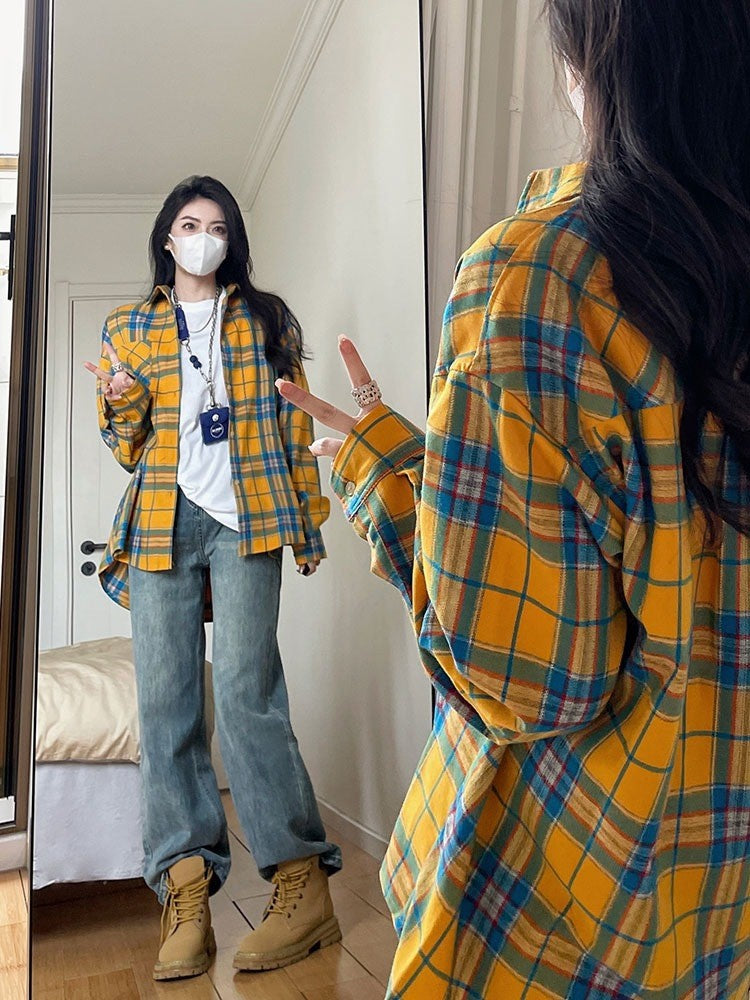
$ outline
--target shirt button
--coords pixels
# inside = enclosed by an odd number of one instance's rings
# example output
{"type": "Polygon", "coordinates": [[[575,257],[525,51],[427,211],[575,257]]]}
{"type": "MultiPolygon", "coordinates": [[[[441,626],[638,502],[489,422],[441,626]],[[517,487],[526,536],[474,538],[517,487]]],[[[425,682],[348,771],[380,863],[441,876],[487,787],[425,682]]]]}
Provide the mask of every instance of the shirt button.
{"type": "Polygon", "coordinates": [[[347,481],[345,484],[345,493],[350,497],[354,494],[356,487],[354,481],[347,481]]]}

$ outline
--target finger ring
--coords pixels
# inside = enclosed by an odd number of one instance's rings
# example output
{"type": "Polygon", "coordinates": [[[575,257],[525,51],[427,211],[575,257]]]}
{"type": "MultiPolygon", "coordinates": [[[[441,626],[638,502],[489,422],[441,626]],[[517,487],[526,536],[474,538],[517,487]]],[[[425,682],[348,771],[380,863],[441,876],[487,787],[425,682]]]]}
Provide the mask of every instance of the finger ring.
{"type": "Polygon", "coordinates": [[[351,393],[359,407],[362,408],[377,402],[382,398],[382,394],[377,382],[373,379],[361,386],[352,389],[351,393]]]}
{"type": "Polygon", "coordinates": [[[119,361],[111,364],[111,369],[112,373],[118,373],[124,371],[124,365],[119,361]]]}

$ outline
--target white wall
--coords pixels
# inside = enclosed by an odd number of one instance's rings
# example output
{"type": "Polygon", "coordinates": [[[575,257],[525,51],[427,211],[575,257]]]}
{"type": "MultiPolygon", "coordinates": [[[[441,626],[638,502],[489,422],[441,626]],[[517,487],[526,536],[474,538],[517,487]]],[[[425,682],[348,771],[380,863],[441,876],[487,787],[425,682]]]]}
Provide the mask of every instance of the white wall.
{"type": "Polygon", "coordinates": [[[528,175],[534,171],[571,162],[580,155],[581,131],[564,93],[564,82],[556,79],[546,21],[542,16],[543,0],[516,0],[499,4],[484,2],[481,6],[480,42],[475,53],[477,78],[476,143],[472,156],[473,166],[468,182],[470,186],[471,220],[464,236],[469,242],[495,223],[513,212],[528,175]],[[513,148],[512,135],[514,125],[518,130],[517,147],[513,148]]]}
{"type": "MultiPolygon", "coordinates": [[[[353,411],[348,380],[337,350],[337,334],[346,333],[355,341],[389,403],[417,423],[424,426],[426,373],[422,225],[420,89],[418,4],[399,0],[345,0],[250,212],[250,237],[259,283],[282,294],[300,319],[315,360],[306,365],[312,391],[353,411]]],[[[280,638],[290,691],[293,721],[319,797],[350,819],[387,839],[430,726],[430,689],[420,665],[415,639],[400,595],[368,573],[369,551],[346,522],[337,500],[327,485],[330,461],[320,461],[322,481],[332,500],[332,515],[323,530],[329,557],[315,576],[305,581],[287,570],[283,593],[280,638]]]]}
{"type": "Polygon", "coordinates": [[[582,158],[583,137],[580,127],[565,93],[565,80],[556,78],[546,21],[541,17],[543,0],[532,0],[530,13],[524,76],[524,99],[521,136],[521,152],[519,164],[519,178],[522,186],[532,171],[548,167],[556,167],[582,158]]]}
{"type": "Polygon", "coordinates": [[[2,97],[0,104],[0,154],[16,154],[19,148],[21,98],[21,86],[23,67],[25,9],[24,0],[4,0],[2,7],[2,33],[0,33],[0,90],[2,97]]]}
{"type": "Polygon", "coordinates": [[[456,261],[467,247],[490,226],[513,213],[527,177],[532,171],[580,159],[582,134],[555,74],[542,0],[424,0],[431,58],[428,86],[431,91],[429,133],[428,213],[430,277],[430,360],[433,364],[437,354],[444,305],[450,293],[456,261]]]}

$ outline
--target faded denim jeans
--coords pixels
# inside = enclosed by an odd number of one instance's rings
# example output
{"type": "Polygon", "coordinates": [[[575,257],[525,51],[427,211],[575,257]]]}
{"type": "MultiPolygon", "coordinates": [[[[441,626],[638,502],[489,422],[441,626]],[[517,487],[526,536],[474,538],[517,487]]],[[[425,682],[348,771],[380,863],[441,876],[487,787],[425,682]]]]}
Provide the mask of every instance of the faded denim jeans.
{"type": "Polygon", "coordinates": [[[213,678],[216,723],[222,756],[238,816],[261,875],[269,880],[280,862],[317,855],[330,874],[342,867],[339,847],[327,841],[311,783],[290,724],[288,698],[276,636],[281,578],[281,550],[242,557],[237,552],[237,533],[214,520],[179,491],[173,543],[173,569],[166,571],[129,570],[133,641],[139,703],[145,863],[143,877],[163,902],[165,870],[184,857],[200,854],[213,869],[212,893],[222,886],[231,868],[227,826],[207,741],[204,707],[205,640],[203,607],[206,573],[210,571],[214,615],[213,678]]]}

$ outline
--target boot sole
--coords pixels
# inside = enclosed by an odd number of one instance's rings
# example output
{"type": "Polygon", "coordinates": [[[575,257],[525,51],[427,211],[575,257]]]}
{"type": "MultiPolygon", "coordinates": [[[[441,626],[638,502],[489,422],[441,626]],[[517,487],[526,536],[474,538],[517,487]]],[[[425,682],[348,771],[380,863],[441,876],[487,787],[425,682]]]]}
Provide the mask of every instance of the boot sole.
{"type": "Polygon", "coordinates": [[[233,967],[240,971],[265,971],[283,967],[296,963],[316,951],[338,942],[343,938],[337,918],[334,916],[293,947],[276,954],[258,954],[239,952],[234,956],[233,967]]]}
{"type": "Polygon", "coordinates": [[[206,972],[211,964],[211,960],[216,952],[216,945],[214,932],[212,927],[209,933],[209,938],[206,949],[203,953],[190,962],[156,963],[153,972],[153,979],[158,981],[188,978],[198,976],[206,972]]]}

